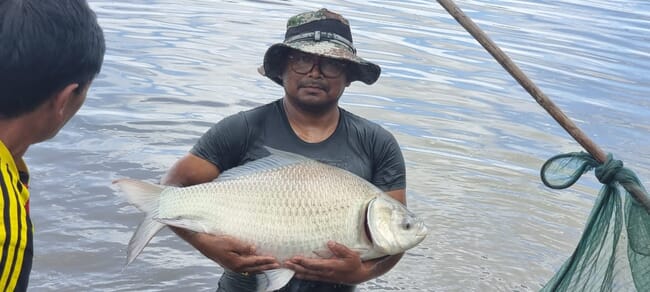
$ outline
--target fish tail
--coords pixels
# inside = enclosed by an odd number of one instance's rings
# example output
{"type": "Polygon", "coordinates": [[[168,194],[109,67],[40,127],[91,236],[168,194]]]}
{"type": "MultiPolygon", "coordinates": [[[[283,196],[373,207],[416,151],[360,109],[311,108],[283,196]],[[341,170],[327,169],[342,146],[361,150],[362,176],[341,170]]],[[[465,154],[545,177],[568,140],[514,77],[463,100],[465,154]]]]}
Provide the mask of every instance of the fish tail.
{"type": "Polygon", "coordinates": [[[127,260],[126,265],[128,265],[135,260],[136,257],[141,253],[144,248],[148,243],[155,235],[159,231],[167,225],[154,220],[154,214],[147,214],[144,220],[140,224],[137,228],[130,241],[129,242],[127,254],[127,260]]]}
{"type": "Polygon", "coordinates": [[[154,220],[158,215],[158,204],[162,190],[165,188],[164,186],[152,184],[145,182],[129,179],[120,179],[113,182],[123,191],[122,195],[132,204],[145,213],[145,218],[137,228],[130,241],[128,247],[126,265],[130,264],[140,253],[157,232],[161,230],[166,225],[154,220]]]}
{"type": "Polygon", "coordinates": [[[137,207],[141,212],[149,213],[158,208],[158,203],[161,193],[165,187],[160,185],[153,184],[141,181],[130,179],[118,179],[113,182],[113,184],[117,185],[122,191],[121,195],[130,203],[137,207]]]}

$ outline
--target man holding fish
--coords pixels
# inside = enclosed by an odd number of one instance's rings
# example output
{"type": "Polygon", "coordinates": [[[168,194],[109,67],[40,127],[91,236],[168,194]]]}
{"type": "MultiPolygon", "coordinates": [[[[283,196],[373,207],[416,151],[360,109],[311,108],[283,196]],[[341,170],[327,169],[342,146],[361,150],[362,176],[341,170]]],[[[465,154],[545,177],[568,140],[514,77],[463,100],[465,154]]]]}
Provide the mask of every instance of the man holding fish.
{"type": "MultiPolygon", "coordinates": [[[[225,118],[204,134],[188,154],[175,163],[162,180],[163,185],[190,186],[212,181],[230,169],[267,156],[269,152],[266,147],[294,153],[347,170],[368,181],[401,203],[405,204],[405,164],[399,147],[393,136],[380,126],[340,108],[338,102],[345,89],[352,81],[361,81],[367,84],[375,83],[380,74],[380,67],[357,56],[353,43],[348,21],[340,15],[324,9],[295,15],[288,20],[284,42],[273,45],[266,52],[260,73],[285,88],[285,97],[269,104],[225,118]]],[[[256,246],[225,235],[215,235],[174,227],[174,231],[206,256],[224,267],[225,271],[219,283],[219,291],[256,291],[255,274],[273,269],[286,268],[295,271],[295,277],[280,291],[353,291],[356,284],[375,278],[389,271],[401,259],[401,253],[363,261],[358,252],[342,244],[330,241],[327,245],[329,256],[316,258],[304,256],[296,256],[279,263],[276,257],[256,253],[256,246]]]]}

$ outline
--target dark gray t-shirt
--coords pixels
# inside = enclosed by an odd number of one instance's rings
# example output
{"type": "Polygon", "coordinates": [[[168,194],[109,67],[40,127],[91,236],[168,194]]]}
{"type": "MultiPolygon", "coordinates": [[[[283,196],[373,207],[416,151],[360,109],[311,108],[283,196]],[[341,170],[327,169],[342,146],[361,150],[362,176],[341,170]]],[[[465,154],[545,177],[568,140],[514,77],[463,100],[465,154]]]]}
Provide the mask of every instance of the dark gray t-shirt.
{"type": "Polygon", "coordinates": [[[203,135],[191,150],[191,153],[213,163],[222,172],[241,164],[267,156],[269,152],[263,148],[266,146],[280,150],[296,153],[325,163],[345,169],[365,179],[385,191],[404,189],[406,185],[404,160],[395,138],[386,130],[376,124],[340,108],[340,120],[334,133],[327,139],[318,143],[307,143],[300,139],[291,128],[283,108],[282,99],[250,110],[241,112],[225,118],[216,124],[203,135]]]}

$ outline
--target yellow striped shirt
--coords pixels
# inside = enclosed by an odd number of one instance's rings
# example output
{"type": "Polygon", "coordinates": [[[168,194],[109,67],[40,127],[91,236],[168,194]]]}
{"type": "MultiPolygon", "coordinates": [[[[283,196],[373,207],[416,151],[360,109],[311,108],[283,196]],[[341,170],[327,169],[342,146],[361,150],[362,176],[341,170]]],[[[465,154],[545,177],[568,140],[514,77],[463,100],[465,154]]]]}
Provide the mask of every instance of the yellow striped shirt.
{"type": "Polygon", "coordinates": [[[29,216],[29,192],[27,187],[28,179],[27,168],[22,158],[15,162],[11,154],[2,141],[0,141],[0,210],[2,210],[0,217],[0,291],[26,291],[33,256],[32,225],[29,216]]]}

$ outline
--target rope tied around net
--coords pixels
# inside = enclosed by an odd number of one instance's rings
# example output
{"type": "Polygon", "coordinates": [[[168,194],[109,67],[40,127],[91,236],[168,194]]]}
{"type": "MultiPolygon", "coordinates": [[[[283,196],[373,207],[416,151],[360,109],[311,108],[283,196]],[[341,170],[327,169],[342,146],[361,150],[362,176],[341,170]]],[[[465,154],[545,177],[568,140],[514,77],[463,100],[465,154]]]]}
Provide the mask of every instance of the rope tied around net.
{"type": "Polygon", "coordinates": [[[626,168],[620,160],[615,160],[610,153],[602,164],[588,153],[582,152],[576,152],[553,156],[542,166],[541,177],[544,184],[553,189],[562,189],[570,187],[585,173],[594,168],[598,180],[603,184],[590,215],[579,243],[571,256],[541,291],[609,291],[617,287],[623,287],[628,280],[639,291],[650,291],[650,215],[628,190],[634,190],[637,194],[641,193],[647,198],[648,194],[633,171],[626,168]],[[624,186],[625,192],[621,197],[620,186],[624,186]],[[626,204],[623,206],[623,196],[626,204]]]}
{"type": "Polygon", "coordinates": [[[623,167],[623,162],[620,160],[614,160],[612,154],[608,154],[607,159],[604,163],[600,165],[595,168],[595,174],[598,180],[603,184],[609,185],[618,181],[620,181],[623,175],[619,176],[618,175],[622,170],[628,170],[623,167]]]}
{"type": "MultiPolygon", "coordinates": [[[[629,190],[634,190],[635,193],[643,195],[641,199],[648,200],[650,197],[638,178],[633,171],[625,167],[622,161],[614,159],[611,153],[606,155],[606,160],[602,163],[589,154],[584,152],[571,152],[573,153],[561,154],[551,158],[541,167],[541,178],[543,183],[550,188],[557,189],[565,189],[575,184],[582,174],[594,169],[596,178],[604,185],[617,190],[617,184],[623,187],[626,191],[626,195],[631,195],[629,190]]],[[[637,197],[631,196],[637,204],[644,205],[635,198],[637,197]]]]}

